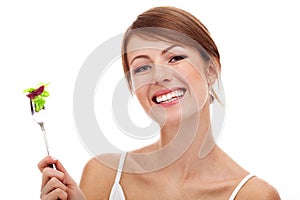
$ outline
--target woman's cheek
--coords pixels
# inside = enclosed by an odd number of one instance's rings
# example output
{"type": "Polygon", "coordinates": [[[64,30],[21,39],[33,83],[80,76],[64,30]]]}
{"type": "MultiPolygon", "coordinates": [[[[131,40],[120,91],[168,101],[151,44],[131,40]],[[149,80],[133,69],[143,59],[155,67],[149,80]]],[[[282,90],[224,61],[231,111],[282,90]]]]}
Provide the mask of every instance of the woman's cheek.
{"type": "Polygon", "coordinates": [[[146,97],[148,96],[145,91],[146,91],[145,89],[141,88],[140,88],[136,90],[135,93],[136,96],[139,102],[145,111],[146,111],[147,113],[150,108],[149,99],[146,97]]]}
{"type": "Polygon", "coordinates": [[[196,69],[194,68],[193,68],[189,70],[183,70],[179,72],[186,83],[187,83],[189,92],[191,93],[191,97],[194,98],[201,108],[206,101],[208,97],[208,85],[207,83],[204,75],[196,69]]]}

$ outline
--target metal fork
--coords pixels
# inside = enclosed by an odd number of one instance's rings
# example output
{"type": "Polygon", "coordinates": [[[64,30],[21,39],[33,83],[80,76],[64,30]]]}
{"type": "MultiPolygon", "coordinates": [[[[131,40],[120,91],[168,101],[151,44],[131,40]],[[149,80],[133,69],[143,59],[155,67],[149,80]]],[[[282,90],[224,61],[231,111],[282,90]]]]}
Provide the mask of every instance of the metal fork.
{"type": "MultiPolygon", "coordinates": [[[[33,119],[40,127],[42,131],[44,140],[47,153],[48,157],[50,155],[48,142],[47,137],[46,131],[44,125],[43,113],[42,113],[45,108],[44,108],[38,112],[36,112],[35,107],[35,106],[34,102],[30,99],[30,106],[31,112],[33,119]]],[[[55,164],[51,164],[48,166],[54,169],[56,169],[56,168],[55,164]]]]}

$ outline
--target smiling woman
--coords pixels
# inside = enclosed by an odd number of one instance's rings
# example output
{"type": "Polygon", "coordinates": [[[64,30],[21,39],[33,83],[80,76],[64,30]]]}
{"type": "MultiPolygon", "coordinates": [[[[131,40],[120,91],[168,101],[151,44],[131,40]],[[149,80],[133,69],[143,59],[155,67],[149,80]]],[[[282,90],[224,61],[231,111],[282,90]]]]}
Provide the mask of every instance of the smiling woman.
{"type": "MultiPolygon", "coordinates": [[[[210,62],[204,60],[195,48],[180,44],[175,44],[171,41],[155,40],[152,38],[140,36],[139,35],[131,36],[126,49],[129,52],[125,53],[130,64],[129,71],[125,71],[128,75],[131,88],[140,101],[142,106],[147,113],[153,113],[152,117],[163,127],[170,120],[177,124],[181,124],[181,120],[187,120],[191,122],[199,117],[196,113],[202,109],[208,98],[208,85],[206,81],[206,72],[210,67],[210,62]],[[190,115],[192,119],[188,119],[186,115],[190,115]]],[[[169,30],[161,30],[167,33],[169,30]]],[[[168,34],[176,34],[174,31],[168,34]]],[[[144,31],[148,32],[148,28],[144,31]]],[[[211,73],[211,79],[213,78],[211,73]]]]}
{"type": "Polygon", "coordinates": [[[123,69],[130,89],[136,96],[145,111],[160,127],[160,137],[157,142],[136,150],[118,155],[114,154],[100,155],[89,161],[85,167],[79,188],[68,174],[60,162],[48,156],[39,163],[39,167],[43,174],[41,199],[108,199],[113,200],[136,199],[258,199],[280,199],[278,193],[270,184],[246,171],[219,148],[213,135],[210,110],[210,106],[216,98],[221,103],[212,85],[220,81],[221,64],[218,49],[204,25],[190,13],[174,7],[155,7],[139,15],[124,35],[122,50],[123,69]],[[57,167],[57,171],[46,167],[54,162],[57,167]]]}

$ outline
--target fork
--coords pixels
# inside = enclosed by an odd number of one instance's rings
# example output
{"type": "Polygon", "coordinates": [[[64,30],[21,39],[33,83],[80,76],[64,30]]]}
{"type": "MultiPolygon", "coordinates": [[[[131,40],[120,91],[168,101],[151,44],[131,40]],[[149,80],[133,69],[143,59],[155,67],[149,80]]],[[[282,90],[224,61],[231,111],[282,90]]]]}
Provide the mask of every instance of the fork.
{"type": "MultiPolygon", "coordinates": [[[[44,106],[43,109],[38,112],[36,112],[35,107],[35,106],[34,102],[30,99],[30,107],[33,120],[39,125],[42,131],[44,140],[47,153],[48,157],[50,155],[48,142],[47,137],[46,131],[44,125],[43,113],[42,113],[45,108],[44,106]]],[[[56,168],[55,164],[49,164],[49,168],[50,167],[54,169],[56,169],[56,168]]]]}

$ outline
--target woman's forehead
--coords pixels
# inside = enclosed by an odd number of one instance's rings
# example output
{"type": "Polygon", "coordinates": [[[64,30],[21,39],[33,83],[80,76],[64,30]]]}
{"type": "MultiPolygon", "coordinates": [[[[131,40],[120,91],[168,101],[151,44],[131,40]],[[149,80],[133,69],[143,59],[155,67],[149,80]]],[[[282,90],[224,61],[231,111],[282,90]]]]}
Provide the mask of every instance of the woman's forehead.
{"type": "Polygon", "coordinates": [[[158,38],[152,38],[148,36],[144,36],[132,35],[130,38],[126,48],[127,52],[124,53],[129,53],[134,52],[146,50],[146,49],[159,50],[161,51],[169,47],[174,45],[183,46],[182,44],[179,44],[175,42],[171,42],[157,39],[158,38]]]}

